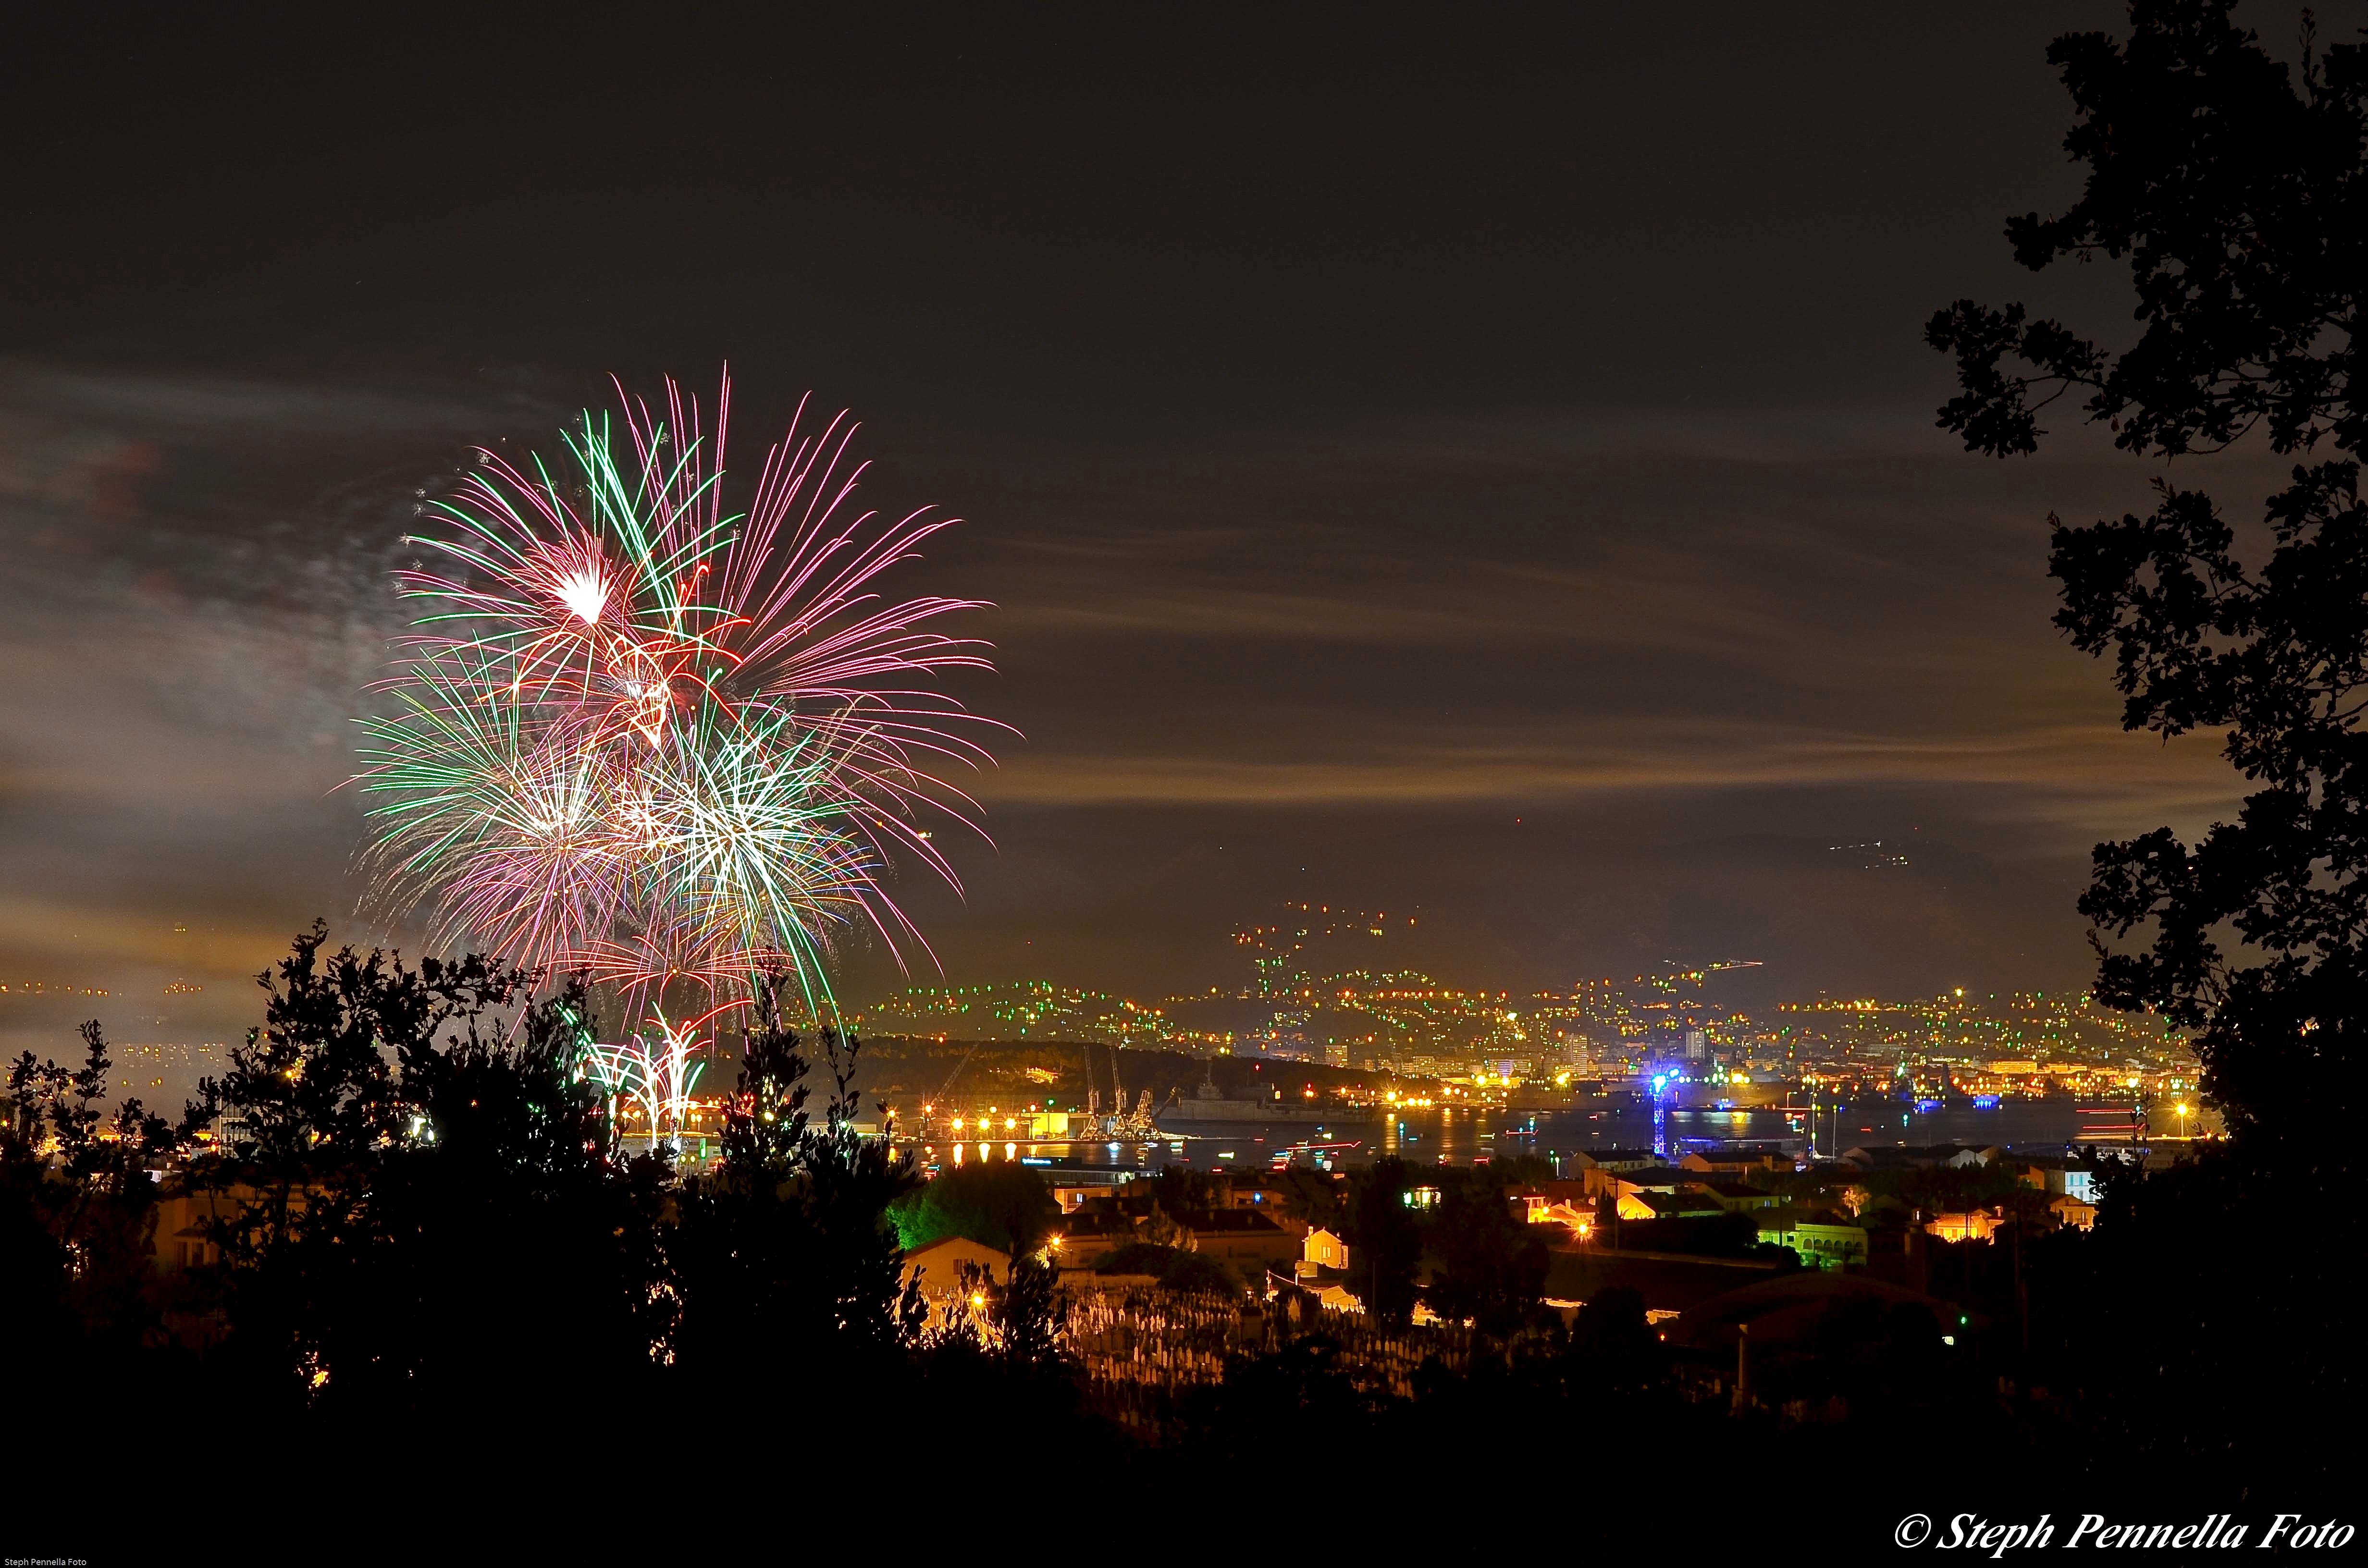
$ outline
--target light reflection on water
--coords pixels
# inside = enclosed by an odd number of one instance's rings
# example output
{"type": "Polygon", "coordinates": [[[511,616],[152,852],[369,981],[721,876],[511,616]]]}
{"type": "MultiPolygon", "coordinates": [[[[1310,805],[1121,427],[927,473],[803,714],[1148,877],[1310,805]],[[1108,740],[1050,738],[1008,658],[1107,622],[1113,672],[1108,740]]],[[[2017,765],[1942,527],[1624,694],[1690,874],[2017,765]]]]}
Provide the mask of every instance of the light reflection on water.
{"type": "MultiPolygon", "coordinates": [[[[1415,1164],[1460,1165],[1530,1153],[1556,1157],[1589,1149],[1653,1149],[1673,1160],[1690,1150],[1736,1142],[1768,1142],[1807,1153],[1813,1138],[1808,1118],[1777,1109],[1699,1110],[1638,1106],[1588,1111],[1543,1111],[1440,1108],[1404,1112],[1386,1119],[1322,1126],[1244,1124],[1219,1136],[1201,1134],[1145,1143],[1096,1142],[965,1144],[960,1160],[1022,1158],[1043,1165],[1154,1170],[1174,1164],[1203,1170],[1267,1170],[1279,1156],[1298,1149],[1300,1164],[1327,1158],[1338,1168],[1357,1168],[1389,1155],[1415,1164]]],[[[1816,1117],[1815,1151],[1821,1158],[1861,1145],[1948,1143],[2002,1144],[2031,1152],[2060,1148],[2090,1121],[2071,1098],[2013,1100],[1989,1109],[1958,1106],[1921,1111],[1896,1101],[1863,1101],[1816,1117]]],[[[939,1144],[934,1157],[942,1166],[955,1164],[951,1145],[939,1144]]]]}

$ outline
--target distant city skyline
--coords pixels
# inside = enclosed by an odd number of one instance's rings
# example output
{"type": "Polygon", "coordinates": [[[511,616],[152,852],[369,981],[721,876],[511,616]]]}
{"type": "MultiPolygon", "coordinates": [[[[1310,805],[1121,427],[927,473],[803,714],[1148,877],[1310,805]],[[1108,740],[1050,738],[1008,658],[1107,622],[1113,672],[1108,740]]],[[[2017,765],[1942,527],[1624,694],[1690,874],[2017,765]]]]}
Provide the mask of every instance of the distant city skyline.
{"type": "MultiPolygon", "coordinates": [[[[1459,991],[1521,995],[1601,980],[1622,983],[1690,969],[1725,969],[1719,980],[1738,1005],[1760,1007],[1827,994],[1909,996],[1967,983],[1995,990],[2080,988],[2088,981],[2082,967],[2057,965],[1999,980],[1982,978],[1997,965],[1932,963],[1930,983],[1900,985],[1870,964],[1860,974],[1828,973],[1828,984],[1811,984],[1787,972],[1787,965],[1726,949],[1657,953],[1639,960],[1633,952],[1573,959],[1557,966],[1526,962],[1517,945],[1497,942],[1494,933],[1403,902],[1395,915],[1318,900],[1277,901],[1226,922],[1175,970],[1139,984],[1124,974],[1098,974],[1076,961],[1026,970],[902,976],[875,965],[859,971],[863,980],[843,988],[842,1004],[852,1019],[875,1016],[882,1000],[907,991],[983,989],[1043,983],[1149,1006],[1172,998],[1210,994],[1257,999],[1264,973],[1256,945],[1265,932],[1285,957],[1326,974],[1349,968],[1416,971],[1459,991]],[[1313,953],[1298,955],[1310,928],[1315,932],[1313,953]],[[1335,962],[1327,968],[1317,955],[1328,950],[1335,962]]],[[[49,1050],[85,1017],[97,1017],[117,1039],[187,1043],[236,1039],[259,1019],[263,997],[253,971],[229,969],[221,934],[186,926],[172,934],[184,960],[169,966],[129,961],[0,971],[0,1048],[49,1050]]],[[[350,936],[333,925],[333,939],[366,946],[359,928],[350,936]]]]}

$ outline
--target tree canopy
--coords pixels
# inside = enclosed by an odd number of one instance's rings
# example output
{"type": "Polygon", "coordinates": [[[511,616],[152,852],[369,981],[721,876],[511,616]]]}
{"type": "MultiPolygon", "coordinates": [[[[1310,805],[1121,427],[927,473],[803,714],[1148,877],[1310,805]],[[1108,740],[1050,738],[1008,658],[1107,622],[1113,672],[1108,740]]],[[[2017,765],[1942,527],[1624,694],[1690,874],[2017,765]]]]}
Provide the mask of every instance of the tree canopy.
{"type": "Polygon", "coordinates": [[[1031,1168],[1011,1162],[985,1161],[944,1171],[898,1201],[890,1215],[906,1248],[915,1248],[949,1236],[959,1236],[1017,1256],[1040,1248],[1059,1211],[1043,1181],[1031,1168]]]}
{"type": "Polygon", "coordinates": [[[2232,0],[2139,0],[2125,40],[2071,34],[2050,50],[2077,111],[2066,150],[2089,171],[2081,199],[2060,217],[2011,219],[2007,235],[2024,267],[2100,258],[2127,267],[2140,331],[2118,350],[2027,310],[1960,301],[1930,318],[1927,341],[1955,357],[1960,390],[1938,415],[1973,451],[2004,457],[2037,449],[2040,411],[2067,395],[2126,452],[2158,463],[2152,510],[2075,526],[2049,517],[2058,627],[2082,653],[2112,657],[2124,728],[2171,738],[2210,729],[2252,792],[2192,846],[2167,827],[2098,845],[2080,910],[2093,924],[2100,1000],[2158,1014],[2193,1032],[2206,1098],[2227,1117],[2228,1146],[2109,1184],[2093,1234],[2041,1253],[2039,1278],[2063,1282],[2053,1322],[2075,1351],[2055,1364],[2096,1392],[2096,1430],[2148,1471],[2192,1475],[2246,1461],[2257,1474],[2326,1475],[2310,1415],[2349,1402],[2348,1274],[2323,1237],[2330,1203],[2351,1187],[2355,1040],[2368,1017],[2368,517],[2357,487],[2364,425],[2351,396],[2359,290],[2368,272],[2368,55],[2357,42],[2320,49],[2306,22],[2295,62],[2282,62],[2232,18],[2232,0]],[[2191,479],[2203,459],[2240,443],[2295,462],[2241,529],[2191,479]],[[2243,1237],[2242,1261],[2199,1267],[2195,1249],[2243,1237]],[[2209,1391],[2209,1420],[2186,1411],[2188,1389],[2209,1391]],[[2074,1333],[2065,1301],[2093,1315],[2074,1333]]]}
{"type": "Polygon", "coordinates": [[[2296,66],[2280,61],[2231,18],[2232,0],[2141,0],[2127,40],[2076,33],[2050,48],[2077,111],[2065,148],[2089,170],[2082,198],[2061,216],[2012,218],[2006,230],[2018,261],[2036,271],[2069,256],[2127,266],[2142,330],[2119,351],[2023,308],[1960,301],[1930,318],[1927,341],[1955,357],[1960,390],[1938,416],[1971,450],[2002,457],[2038,449],[2041,411],[2066,395],[2134,456],[2181,461],[2254,439],[2279,456],[2333,454],[2295,467],[2262,508],[2260,550],[2246,550],[2211,496],[2157,476],[2153,510],[2075,527],[2052,517],[2052,570],[2062,594],[2055,623],[2083,653],[2112,655],[2125,728],[2171,738],[2199,728],[2223,731],[2226,757],[2254,788],[2237,816],[2189,846],[2168,827],[2096,846],[2092,883],[2078,905],[2100,931],[2100,996],[2195,1029],[2207,1092],[2241,1140],[2283,1141],[2317,1112],[2354,1103],[2348,1057],[2368,975],[2368,514],[2357,493],[2363,421],[2351,396],[2360,287],[2368,275],[2368,54],[2355,42],[2321,49],[2306,31],[2296,66]]]}

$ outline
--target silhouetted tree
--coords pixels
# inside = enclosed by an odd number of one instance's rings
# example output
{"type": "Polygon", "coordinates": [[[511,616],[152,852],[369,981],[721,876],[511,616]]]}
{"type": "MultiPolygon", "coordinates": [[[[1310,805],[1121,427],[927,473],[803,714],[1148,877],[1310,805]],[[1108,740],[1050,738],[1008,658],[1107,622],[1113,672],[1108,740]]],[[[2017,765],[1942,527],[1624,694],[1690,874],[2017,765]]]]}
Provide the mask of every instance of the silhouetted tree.
{"type": "Polygon", "coordinates": [[[1269,1355],[1228,1357],[1224,1381],[1187,1390],[1178,1413],[1178,1426],[1189,1456],[1215,1474],[1227,1473],[1235,1463],[1275,1451],[1275,1431],[1324,1431],[1328,1439],[1293,1454],[1294,1470],[1312,1470],[1304,1479],[1321,1479],[1324,1458],[1371,1455],[1379,1446],[1371,1440],[1382,1403],[1358,1388],[1338,1342],[1322,1332],[1297,1336],[1269,1355]]]}
{"type": "Polygon", "coordinates": [[[1241,1280],[1224,1262],[1197,1250],[1177,1249],[1160,1273],[1160,1284],[1163,1289],[1186,1294],[1211,1294],[1239,1298],[1243,1289],[1241,1280]]]}
{"type": "Polygon", "coordinates": [[[996,1322],[1001,1334],[1001,1350],[1008,1363],[1034,1372],[1055,1372],[1065,1365],[1062,1339],[1067,1314],[1067,1298],[1059,1286],[1059,1266],[1034,1254],[1014,1256],[1008,1277],[996,1305],[996,1322]]]}
{"type": "Polygon", "coordinates": [[[1550,1261],[1541,1231],[1514,1218],[1500,1179],[1491,1167],[1476,1167],[1467,1172],[1441,1173],[1442,1200],[1431,1228],[1431,1245],[1443,1265],[1432,1284],[1431,1305],[1443,1318],[1471,1321],[1485,1333],[1503,1336],[1520,1327],[1538,1312],[1550,1261]]]}
{"type": "Polygon", "coordinates": [[[1349,1271],[1376,1323],[1387,1328],[1402,1328],[1411,1321],[1421,1248],[1420,1234],[1406,1199],[1412,1186],[1410,1170],[1401,1159],[1384,1158],[1349,1178],[1344,1237],[1350,1248],[1349,1271]]]}
{"type": "Polygon", "coordinates": [[[1656,1391],[1666,1382],[1668,1373],[1667,1348],[1650,1326],[1644,1297],[1631,1287],[1605,1287],[1582,1305],[1573,1323],[1566,1353],[1572,1364],[1573,1392],[1584,1397],[1607,1392],[1634,1395],[1656,1391]]]}
{"type": "Polygon", "coordinates": [[[2368,513],[2357,493],[2364,420],[2351,397],[2360,289],[2368,278],[2368,56],[2355,42],[2319,51],[2305,27],[2298,69],[2276,60],[2231,19],[2231,0],[2140,0],[2126,40],[2070,34],[2050,49],[2077,109],[2066,149],[2089,169],[2082,198],[2060,217],[2009,222],[2016,258],[2036,271],[2067,256],[2127,264],[2143,330],[2118,352],[2058,323],[1962,301],[1931,318],[1928,341],[1955,356],[1961,390],[1939,415],[1973,450],[2000,456],[2037,449],[2040,409],[2068,394],[2131,455],[2186,463],[2257,435],[2275,455],[2333,454],[2293,468],[2245,547],[2208,494],[2158,478],[2153,510],[2077,528],[2050,517],[2060,627],[2082,652],[2113,654],[2125,728],[2174,737],[2198,728],[2222,731],[2224,755],[2254,789],[2237,815],[2191,847],[2167,828],[2098,846],[2081,910],[2098,927],[2099,996],[2124,1009],[2151,1008],[2194,1035],[2207,1095],[2227,1116],[2232,1145],[2133,1190],[2116,1186],[2089,1240],[2066,1238],[2093,1319],[2061,1369],[2083,1380],[2109,1424],[2100,1452],[2140,1456],[2155,1480],[2226,1466],[2245,1442],[2251,1473],[2330,1474],[2296,1406],[2342,1407],[2354,1377],[2330,1303],[2350,1296],[2317,1216],[2353,1178],[2354,1042],[2368,1021],[2368,513]],[[2242,1236],[2242,1267],[2197,1271],[2192,1250],[2242,1236]]]}
{"type": "Polygon", "coordinates": [[[185,1126],[216,1135],[182,1178],[188,1191],[211,1198],[226,1351],[249,1398],[376,1425],[499,1408],[508,1418],[561,1423],[585,1418],[645,1382],[671,1331],[671,1293],[654,1274],[664,1163],[620,1160],[597,1094],[577,1071],[587,1025],[580,990],[527,1005],[522,978],[473,960],[409,968],[380,952],[324,954],[326,929],[317,924],[262,983],[269,994],[265,1019],[220,1080],[204,1080],[185,1126]]]}
{"type": "Polygon", "coordinates": [[[1031,1169],[1016,1162],[986,1161],[945,1170],[899,1199],[891,1215],[907,1250],[949,1236],[960,1236],[1016,1256],[1040,1248],[1060,1212],[1042,1179],[1031,1169]]]}
{"type": "Polygon", "coordinates": [[[1149,1185],[1154,1204],[1171,1216],[1185,1216],[1196,1211],[1222,1206],[1226,1184],[1216,1174],[1193,1171],[1189,1165],[1165,1165],[1149,1185]]]}
{"type": "Polygon", "coordinates": [[[2230,19],[2231,0],[2147,0],[2133,6],[2129,40],[2069,34],[2050,48],[2079,117],[2065,145],[2090,171],[2082,199],[2059,218],[2014,218],[2007,231],[2018,260],[2036,271],[2068,255],[2128,262],[2143,333],[2119,354],[2058,323],[1962,301],[1932,317],[1928,340],[1956,357],[1962,391],[1940,414],[1972,450],[2001,456],[2037,449],[2039,410],[2068,393],[2131,454],[2172,459],[2218,451],[2259,430],[2279,455],[2331,447],[2339,460],[2297,467],[2264,509],[2269,555],[2248,566],[2211,498],[2159,480],[2154,511],[2076,528],[2054,518],[2052,573],[2063,586],[2056,623],[2084,653],[2114,653],[2125,727],[2172,737],[2200,727],[2224,730],[2224,755],[2259,790],[2192,850],[2168,828],[2100,846],[2082,913],[2116,938],[2149,926],[2147,949],[2100,953],[2099,995],[2116,1006],[2152,1008],[2197,1033],[2206,1087],[2239,1138],[2283,1141],[2357,1103],[2349,1050],[2368,986],[2368,759],[2357,728],[2368,689],[2368,516],[2358,498],[2358,455],[2368,428],[2351,397],[2359,290],[2368,276],[2368,53],[2340,43],[2289,70],[2230,19]]]}
{"type": "Polygon", "coordinates": [[[1876,1201],[1893,1200],[1927,1215],[2021,1205],[2023,1199],[2041,1196],[2021,1184],[2020,1169],[2009,1163],[1964,1165],[1929,1165],[1870,1173],[1862,1180],[1876,1201]]]}
{"type": "Polygon", "coordinates": [[[1340,1183],[1329,1173],[1292,1166],[1262,1178],[1280,1188],[1286,1213],[1312,1228],[1324,1228],[1338,1233],[1345,1219],[1340,1183]]]}
{"type": "Polygon", "coordinates": [[[84,1061],[77,1068],[22,1054],[6,1071],[6,1101],[0,1108],[0,1333],[19,1353],[13,1381],[17,1396],[36,1407],[108,1397],[122,1388],[146,1336],[156,1328],[161,1306],[155,1281],[154,1241],[158,1187],[149,1174],[173,1146],[171,1130],[133,1097],[108,1112],[102,1107],[112,1065],[99,1024],[83,1025],[84,1061]]]}
{"type": "Polygon", "coordinates": [[[884,1376],[918,1331],[922,1310],[917,1292],[900,1284],[903,1248],[888,1213],[919,1181],[910,1164],[882,1138],[863,1138],[854,1125],[860,1100],[853,1083],[860,1043],[823,1030],[820,1040],[832,1074],[832,1091],[819,1124],[808,1113],[807,1065],[798,1036],[782,1022],[778,976],[758,993],[758,1017],[746,1040],[739,1082],[725,1108],[722,1159],[716,1170],[683,1183],[666,1247],[681,1293],[681,1363],[693,1380],[727,1377],[764,1352],[757,1339],[799,1345],[819,1377],[840,1385],[857,1385],[884,1376]]]}
{"type": "Polygon", "coordinates": [[[1530,1152],[1495,1155],[1485,1166],[1474,1166],[1491,1173],[1500,1186],[1536,1186],[1558,1178],[1552,1159],[1545,1155],[1530,1152]]]}

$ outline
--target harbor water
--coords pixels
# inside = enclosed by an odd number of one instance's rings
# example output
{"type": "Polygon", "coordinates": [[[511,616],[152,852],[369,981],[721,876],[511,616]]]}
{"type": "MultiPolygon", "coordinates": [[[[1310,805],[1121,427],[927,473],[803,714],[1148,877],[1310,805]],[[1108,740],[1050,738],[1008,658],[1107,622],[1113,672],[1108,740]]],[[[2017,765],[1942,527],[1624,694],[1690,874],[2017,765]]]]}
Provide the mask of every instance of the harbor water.
{"type": "MultiPolygon", "coordinates": [[[[1221,1123],[1141,1142],[990,1142],[931,1146],[928,1157],[938,1165],[1014,1158],[1042,1167],[1154,1171],[1174,1164],[1201,1170],[1263,1170],[1283,1162],[1354,1170],[1385,1156],[1417,1165],[1465,1165],[1532,1153],[1568,1166],[1572,1155],[1590,1150],[1652,1149],[1673,1162],[1691,1152],[1747,1143],[1775,1145],[1802,1157],[1833,1158],[1850,1148],[1959,1143],[2029,1153],[2059,1153],[2073,1143],[2127,1142],[2133,1119],[2129,1103],[2057,1097],[1976,1105],[1868,1099],[1817,1108],[1679,1109],[1639,1105],[1576,1111],[1518,1111],[1487,1108],[1439,1108],[1314,1123],[1221,1123]]],[[[2157,1134],[2180,1131],[2157,1124],[2157,1134]]]]}

